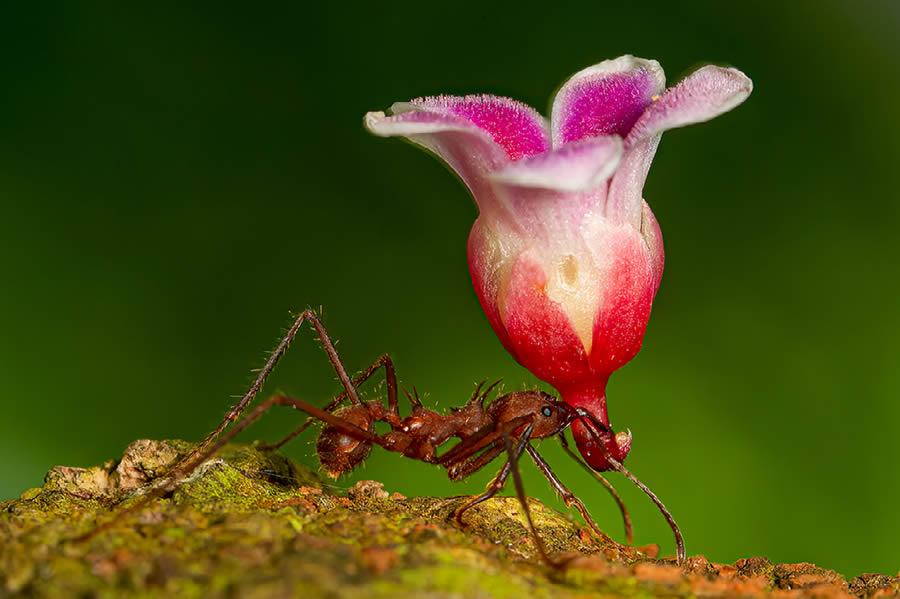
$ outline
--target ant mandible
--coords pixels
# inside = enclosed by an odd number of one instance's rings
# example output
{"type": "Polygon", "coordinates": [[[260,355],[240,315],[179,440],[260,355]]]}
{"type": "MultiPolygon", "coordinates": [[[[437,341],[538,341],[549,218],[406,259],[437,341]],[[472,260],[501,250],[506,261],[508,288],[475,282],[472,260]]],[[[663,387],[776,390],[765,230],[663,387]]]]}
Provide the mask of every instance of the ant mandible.
{"type": "MultiPolygon", "coordinates": [[[[168,474],[162,489],[172,488],[183,478],[274,405],[289,406],[307,413],[312,418],[272,448],[279,448],[317,420],[325,423],[317,441],[317,453],[325,471],[335,478],[354,469],[367,457],[373,445],[428,463],[446,468],[450,480],[460,480],[482,469],[505,452],[508,459],[484,492],[454,510],[455,521],[464,526],[462,515],[476,505],[491,498],[504,487],[510,473],[538,551],[547,564],[558,566],[547,554],[533,524],[517,465],[522,453],[527,453],[568,507],[576,509],[596,535],[608,539],[591,517],[582,501],[563,484],[532,445],[530,440],[557,436],[566,452],[608,489],[619,505],[625,523],[627,543],[631,543],[633,534],[631,522],[623,502],[610,483],[569,448],[564,433],[575,421],[581,421],[603,449],[600,433],[611,434],[611,430],[582,408],[571,406],[539,391],[512,392],[498,397],[485,406],[487,396],[497,383],[484,388],[482,382],[464,406],[443,414],[424,408],[416,394],[408,395],[412,412],[405,418],[400,416],[395,369],[389,357],[384,355],[354,379],[350,378],[327,331],[314,310],[308,309],[298,315],[249,388],[219,426],[168,474]],[[315,330],[345,390],[323,409],[301,400],[283,396],[270,397],[213,444],[228,425],[237,420],[262,387],[265,380],[303,325],[307,320],[315,330]],[[377,400],[362,401],[356,388],[383,366],[385,372],[388,406],[377,400]],[[435,450],[455,436],[461,440],[439,456],[435,450]],[[380,436],[375,432],[374,422],[385,422],[392,430],[380,436]],[[338,408],[346,400],[350,405],[338,408]]],[[[608,452],[605,456],[612,468],[627,477],[655,503],[675,534],[677,563],[684,564],[685,557],[683,538],[672,516],[656,495],[608,452]]]]}

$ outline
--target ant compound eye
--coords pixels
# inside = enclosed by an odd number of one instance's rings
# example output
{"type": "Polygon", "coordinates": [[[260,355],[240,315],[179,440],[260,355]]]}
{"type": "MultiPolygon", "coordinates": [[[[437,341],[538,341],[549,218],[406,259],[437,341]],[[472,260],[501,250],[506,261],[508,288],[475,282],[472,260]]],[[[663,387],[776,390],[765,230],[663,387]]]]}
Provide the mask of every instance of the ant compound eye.
{"type": "Polygon", "coordinates": [[[548,406],[544,406],[541,411],[544,416],[548,417],[552,416],[552,409],[548,406]]]}

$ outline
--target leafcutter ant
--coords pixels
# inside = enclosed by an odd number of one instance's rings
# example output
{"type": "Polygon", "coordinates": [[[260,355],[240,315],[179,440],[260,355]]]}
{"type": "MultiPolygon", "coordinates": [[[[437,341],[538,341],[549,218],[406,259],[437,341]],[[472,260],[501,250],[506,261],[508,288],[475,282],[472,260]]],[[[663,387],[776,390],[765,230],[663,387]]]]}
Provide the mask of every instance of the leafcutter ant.
{"type": "MultiPolygon", "coordinates": [[[[405,418],[400,415],[396,374],[391,360],[386,354],[352,380],[348,374],[327,331],[314,311],[309,308],[299,315],[246,392],[214,431],[154,486],[154,491],[146,500],[169,491],[240,432],[273,406],[289,406],[307,413],[311,417],[289,436],[272,447],[279,448],[317,420],[324,424],[316,444],[318,456],[325,471],[334,478],[350,471],[363,462],[375,445],[417,460],[443,467],[451,480],[460,480],[480,470],[505,452],[506,461],[485,492],[468,500],[454,511],[454,518],[462,527],[464,512],[496,495],[512,474],[517,495],[539,553],[549,565],[558,566],[547,554],[533,524],[517,464],[523,453],[527,453],[568,507],[576,509],[594,533],[604,539],[608,538],[594,521],[582,501],[561,482],[529,441],[557,436],[566,452],[605,486],[619,505],[625,524],[627,542],[631,543],[633,534],[631,522],[623,502],[610,483],[569,448],[564,433],[575,421],[581,421],[596,439],[598,447],[604,448],[599,435],[613,432],[584,409],[571,406],[539,391],[508,392],[485,405],[487,396],[497,383],[485,388],[482,382],[464,405],[445,414],[424,408],[416,394],[408,395],[412,411],[405,418]],[[345,390],[323,409],[302,400],[277,395],[266,400],[224,434],[225,428],[237,420],[261,389],[267,376],[307,320],[315,330],[345,390]],[[379,400],[361,401],[357,388],[380,368],[386,372],[387,406],[379,400]],[[386,423],[392,430],[379,436],[374,427],[376,422],[386,423]],[[437,449],[454,438],[460,439],[455,445],[439,454],[437,449]]],[[[678,564],[685,560],[683,538],[673,518],[657,496],[611,455],[605,455],[612,467],[634,483],[654,502],[669,524],[675,536],[678,564]]]]}
{"type": "MultiPolygon", "coordinates": [[[[566,452],[597,479],[613,496],[622,511],[628,544],[632,541],[632,525],[623,502],[610,483],[569,448],[564,433],[575,421],[581,421],[597,440],[597,447],[604,448],[599,435],[613,433],[584,409],[568,405],[540,391],[511,392],[498,397],[485,406],[486,397],[497,383],[482,390],[483,382],[463,406],[442,414],[423,407],[417,394],[408,395],[412,411],[405,417],[400,416],[396,376],[392,361],[386,354],[354,379],[350,378],[327,331],[314,311],[308,308],[298,316],[248,390],[228,413],[223,421],[173,472],[173,477],[186,475],[274,405],[295,407],[311,417],[306,423],[273,447],[280,447],[308,427],[313,419],[325,423],[317,441],[317,452],[324,470],[334,478],[352,470],[367,457],[373,445],[422,461],[444,467],[450,480],[460,480],[482,469],[505,452],[507,459],[484,493],[471,499],[455,510],[454,517],[462,526],[464,512],[499,493],[512,473],[516,491],[539,552],[548,563],[554,564],[545,551],[531,519],[517,464],[522,454],[526,452],[568,506],[576,509],[596,535],[606,538],[581,501],[559,479],[532,445],[531,440],[557,436],[566,452]],[[265,379],[298,332],[303,323],[308,321],[315,330],[345,390],[323,409],[301,400],[282,396],[270,397],[213,443],[228,426],[237,419],[261,388],[265,379]],[[387,407],[379,400],[362,401],[356,388],[380,369],[384,367],[387,392],[387,407]],[[385,422],[392,430],[382,435],[376,434],[374,422],[385,422]],[[438,456],[438,448],[454,438],[460,440],[438,456]]],[[[606,458],[613,468],[630,480],[654,502],[675,534],[677,561],[683,564],[685,557],[683,538],[673,518],[657,496],[610,454],[606,458]]]]}

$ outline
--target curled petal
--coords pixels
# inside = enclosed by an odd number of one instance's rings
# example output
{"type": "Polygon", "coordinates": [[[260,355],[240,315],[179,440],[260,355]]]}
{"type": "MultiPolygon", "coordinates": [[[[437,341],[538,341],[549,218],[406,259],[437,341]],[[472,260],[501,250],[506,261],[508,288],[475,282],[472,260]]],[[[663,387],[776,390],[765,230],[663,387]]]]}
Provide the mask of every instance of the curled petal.
{"type": "Polygon", "coordinates": [[[557,149],[513,163],[502,170],[491,175],[491,180],[508,185],[572,192],[587,191],[605,184],[615,171],[623,150],[622,140],[617,136],[605,136],[568,144],[557,149]]]}
{"type": "Polygon", "coordinates": [[[655,96],[663,92],[665,81],[663,70],[657,62],[627,55],[616,59],[605,61],[576,73],[561,88],[554,99],[551,118],[551,135],[554,147],[559,147],[569,142],[600,135],[619,135],[625,137],[655,96]]]}
{"type": "Polygon", "coordinates": [[[665,130],[709,120],[732,109],[744,101],[752,91],[752,81],[737,69],[707,66],[694,72],[650,105],[625,138],[625,154],[611,184],[608,207],[608,215],[618,222],[628,222],[637,227],[641,224],[642,190],[661,135],[665,130]]]}
{"type": "Polygon", "coordinates": [[[706,121],[731,110],[743,102],[752,92],[752,81],[740,70],[709,65],[699,69],[687,77],[652,104],[635,124],[626,139],[626,146],[630,147],[641,139],[653,136],[669,129],[706,121]]]}
{"type": "Polygon", "coordinates": [[[607,204],[607,215],[610,220],[617,223],[628,223],[634,227],[639,229],[641,220],[642,192],[647,175],[661,138],[661,133],[642,139],[624,152],[619,168],[613,177],[610,186],[607,204]]]}
{"type": "Polygon", "coordinates": [[[489,95],[480,95],[456,96],[442,95],[417,99],[405,104],[395,104],[393,108],[394,113],[407,109],[428,111],[432,113],[457,117],[464,119],[482,130],[504,149],[509,160],[514,161],[549,150],[548,125],[545,118],[532,108],[522,103],[508,98],[489,95]]]}
{"type": "Polygon", "coordinates": [[[388,117],[382,112],[368,112],[364,118],[365,127],[373,134],[384,137],[404,137],[432,152],[445,161],[461,178],[479,202],[493,195],[486,178],[487,174],[506,165],[509,160],[504,150],[484,131],[465,119],[456,116],[418,111],[411,111],[388,117]]]}

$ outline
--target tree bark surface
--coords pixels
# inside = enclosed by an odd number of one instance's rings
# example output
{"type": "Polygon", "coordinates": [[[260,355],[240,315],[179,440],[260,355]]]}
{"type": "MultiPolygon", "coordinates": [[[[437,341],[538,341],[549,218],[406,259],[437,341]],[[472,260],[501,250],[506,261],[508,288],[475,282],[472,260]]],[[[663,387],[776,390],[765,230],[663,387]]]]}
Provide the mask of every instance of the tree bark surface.
{"type": "Polygon", "coordinates": [[[654,560],[655,547],[633,548],[593,536],[585,526],[530,499],[529,505],[547,551],[565,567],[551,568],[539,558],[516,498],[497,497],[466,512],[467,529],[460,529],[449,518],[465,497],[436,498],[389,495],[378,482],[361,481],[345,495],[334,495],[315,472],[280,455],[248,445],[229,445],[168,492],[152,491],[155,482],[193,447],[188,442],[138,440],[128,446],[123,457],[92,468],[55,467],[46,475],[44,487],[29,490],[17,499],[0,503],[0,597],[165,597],[442,598],[509,597],[514,599],[612,597],[868,597],[897,595],[899,578],[869,573],[848,581],[837,573],[806,563],[777,565],[757,556],[729,564],[711,563],[701,556],[689,557],[686,567],[677,567],[672,559],[654,560]]]}

